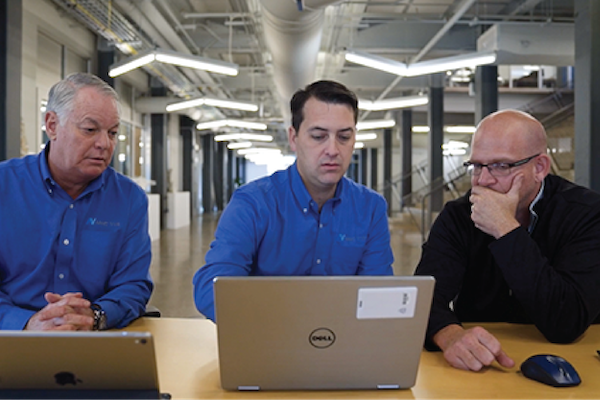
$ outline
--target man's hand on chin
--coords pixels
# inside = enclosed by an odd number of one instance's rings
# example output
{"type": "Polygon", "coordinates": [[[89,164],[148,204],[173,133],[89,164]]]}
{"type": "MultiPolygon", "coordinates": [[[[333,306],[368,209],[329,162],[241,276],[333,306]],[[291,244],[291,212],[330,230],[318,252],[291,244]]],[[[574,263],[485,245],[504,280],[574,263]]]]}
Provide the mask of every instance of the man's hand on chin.
{"type": "Polygon", "coordinates": [[[436,333],[432,340],[442,349],[445,358],[450,365],[456,368],[466,370],[478,371],[496,361],[502,366],[508,368],[512,368],[515,364],[513,360],[502,350],[500,343],[495,337],[482,327],[476,327],[466,330],[457,324],[453,324],[445,327],[436,333]]]}
{"type": "Polygon", "coordinates": [[[520,199],[520,191],[524,177],[519,173],[513,180],[510,190],[506,193],[501,193],[486,187],[480,186],[474,186],[471,190],[471,194],[469,198],[471,204],[471,218],[477,228],[497,239],[505,235],[521,225],[516,218],[517,207],[520,199]]]}

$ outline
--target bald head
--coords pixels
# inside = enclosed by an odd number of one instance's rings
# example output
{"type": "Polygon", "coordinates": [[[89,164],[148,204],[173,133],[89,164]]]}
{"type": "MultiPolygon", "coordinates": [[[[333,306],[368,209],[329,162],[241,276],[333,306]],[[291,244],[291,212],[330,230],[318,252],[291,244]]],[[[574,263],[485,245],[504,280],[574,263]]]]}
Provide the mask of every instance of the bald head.
{"type": "Polygon", "coordinates": [[[479,124],[473,137],[473,146],[482,141],[497,148],[497,151],[516,158],[521,158],[530,156],[534,154],[544,154],[547,150],[547,138],[545,130],[542,124],[536,119],[530,115],[521,111],[508,109],[496,112],[485,117],[479,124]]]}

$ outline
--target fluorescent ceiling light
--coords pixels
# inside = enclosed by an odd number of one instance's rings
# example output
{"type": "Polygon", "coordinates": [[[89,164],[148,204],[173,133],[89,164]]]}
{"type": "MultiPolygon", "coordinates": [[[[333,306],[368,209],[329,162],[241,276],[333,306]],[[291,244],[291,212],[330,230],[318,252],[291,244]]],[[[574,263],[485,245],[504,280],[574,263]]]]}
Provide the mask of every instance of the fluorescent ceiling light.
{"type": "Polygon", "coordinates": [[[377,134],[373,132],[363,132],[365,133],[357,134],[356,135],[356,140],[358,141],[362,141],[373,140],[377,139],[377,134]]]}
{"type": "Polygon", "coordinates": [[[252,143],[250,142],[232,142],[227,145],[227,148],[232,150],[237,149],[249,148],[252,147],[252,143]]]}
{"type": "Polygon", "coordinates": [[[149,53],[145,52],[112,65],[109,70],[109,77],[115,77],[121,75],[130,71],[141,67],[145,65],[149,64],[155,60],[155,56],[154,53],[149,53]]]}
{"type": "Polygon", "coordinates": [[[450,57],[440,58],[416,63],[408,65],[397,61],[374,55],[364,52],[350,50],[346,52],[345,58],[347,61],[362,65],[397,75],[410,77],[429,74],[468,67],[473,68],[480,65],[493,64],[496,60],[496,55],[495,51],[479,52],[450,57]]]}
{"type": "Polygon", "coordinates": [[[496,53],[493,51],[489,52],[482,52],[466,54],[452,57],[441,58],[417,63],[409,65],[408,67],[406,76],[414,76],[423,75],[469,67],[472,68],[482,65],[493,64],[496,60],[496,53]]]}
{"type": "Polygon", "coordinates": [[[166,111],[170,112],[205,105],[216,107],[233,109],[245,111],[250,111],[254,112],[258,110],[258,105],[246,102],[235,101],[222,99],[204,97],[170,104],[166,106],[166,111]]]}
{"type": "Polygon", "coordinates": [[[358,122],[356,126],[357,130],[378,129],[383,128],[387,128],[395,126],[395,120],[391,119],[388,119],[384,120],[380,120],[362,121],[358,122]]]}
{"type": "Polygon", "coordinates": [[[244,133],[232,133],[228,134],[217,135],[214,137],[214,141],[230,141],[237,140],[254,141],[258,141],[269,142],[273,141],[273,136],[271,135],[260,134],[244,133]]]}
{"type": "Polygon", "coordinates": [[[424,105],[428,104],[429,101],[428,96],[408,96],[406,97],[393,98],[375,101],[364,100],[360,100],[358,105],[359,109],[371,111],[377,111],[395,109],[405,108],[424,105]]]}
{"type": "Polygon", "coordinates": [[[449,133],[473,133],[477,130],[475,126],[445,126],[445,131],[449,133]]]}
{"type": "Polygon", "coordinates": [[[238,120],[217,120],[215,121],[200,123],[196,126],[196,130],[215,129],[227,126],[232,127],[244,128],[258,130],[267,130],[267,125],[263,123],[252,122],[248,121],[238,120]]]}
{"type": "Polygon", "coordinates": [[[213,59],[162,49],[140,52],[136,56],[128,58],[118,63],[112,65],[109,70],[109,76],[114,77],[151,63],[155,61],[168,64],[198,69],[232,76],[236,76],[238,73],[239,65],[235,64],[213,59]]]}
{"type": "Polygon", "coordinates": [[[429,126],[413,126],[412,128],[412,132],[417,133],[427,133],[430,131],[429,126]]]}
{"type": "Polygon", "coordinates": [[[251,148],[236,150],[239,155],[262,154],[281,154],[281,150],[277,148],[253,148],[255,147],[251,148]]]}
{"type": "Polygon", "coordinates": [[[348,50],[345,54],[345,59],[350,62],[398,75],[405,75],[407,68],[406,64],[364,52],[348,50]]]}
{"type": "Polygon", "coordinates": [[[360,149],[364,148],[365,144],[362,142],[355,142],[354,149],[360,149]]]}
{"type": "Polygon", "coordinates": [[[442,149],[446,150],[465,149],[469,147],[469,144],[465,142],[461,141],[450,140],[447,144],[442,144],[442,149]]]}
{"type": "MultiPolygon", "coordinates": [[[[476,127],[472,126],[445,126],[444,131],[448,133],[459,133],[470,134],[475,133],[476,127]]],[[[412,132],[419,133],[428,133],[430,130],[429,126],[412,126],[412,132]]]]}

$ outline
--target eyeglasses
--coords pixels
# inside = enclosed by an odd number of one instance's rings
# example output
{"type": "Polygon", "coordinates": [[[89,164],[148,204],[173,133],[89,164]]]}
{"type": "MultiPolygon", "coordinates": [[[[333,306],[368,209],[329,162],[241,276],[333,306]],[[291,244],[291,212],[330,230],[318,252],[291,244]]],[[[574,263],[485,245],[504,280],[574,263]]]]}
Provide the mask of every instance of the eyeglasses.
{"type": "Polygon", "coordinates": [[[540,153],[529,157],[515,162],[510,163],[504,162],[498,162],[487,164],[478,163],[474,163],[469,161],[463,163],[463,166],[467,168],[468,173],[473,176],[478,176],[482,173],[483,167],[486,167],[491,175],[495,177],[502,176],[506,176],[510,174],[511,168],[516,167],[523,165],[527,163],[536,157],[540,155],[540,153]]]}

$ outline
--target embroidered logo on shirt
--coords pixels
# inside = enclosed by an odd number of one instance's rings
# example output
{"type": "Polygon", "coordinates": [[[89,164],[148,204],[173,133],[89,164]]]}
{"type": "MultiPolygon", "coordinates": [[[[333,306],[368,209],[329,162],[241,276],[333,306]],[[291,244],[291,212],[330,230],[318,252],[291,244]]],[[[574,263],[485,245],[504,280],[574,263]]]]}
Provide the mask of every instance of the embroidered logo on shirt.
{"type": "Polygon", "coordinates": [[[120,226],[120,222],[116,221],[103,221],[99,220],[96,218],[91,218],[91,217],[87,220],[86,225],[97,226],[101,226],[106,227],[110,226],[112,227],[116,227],[120,226]]]}

